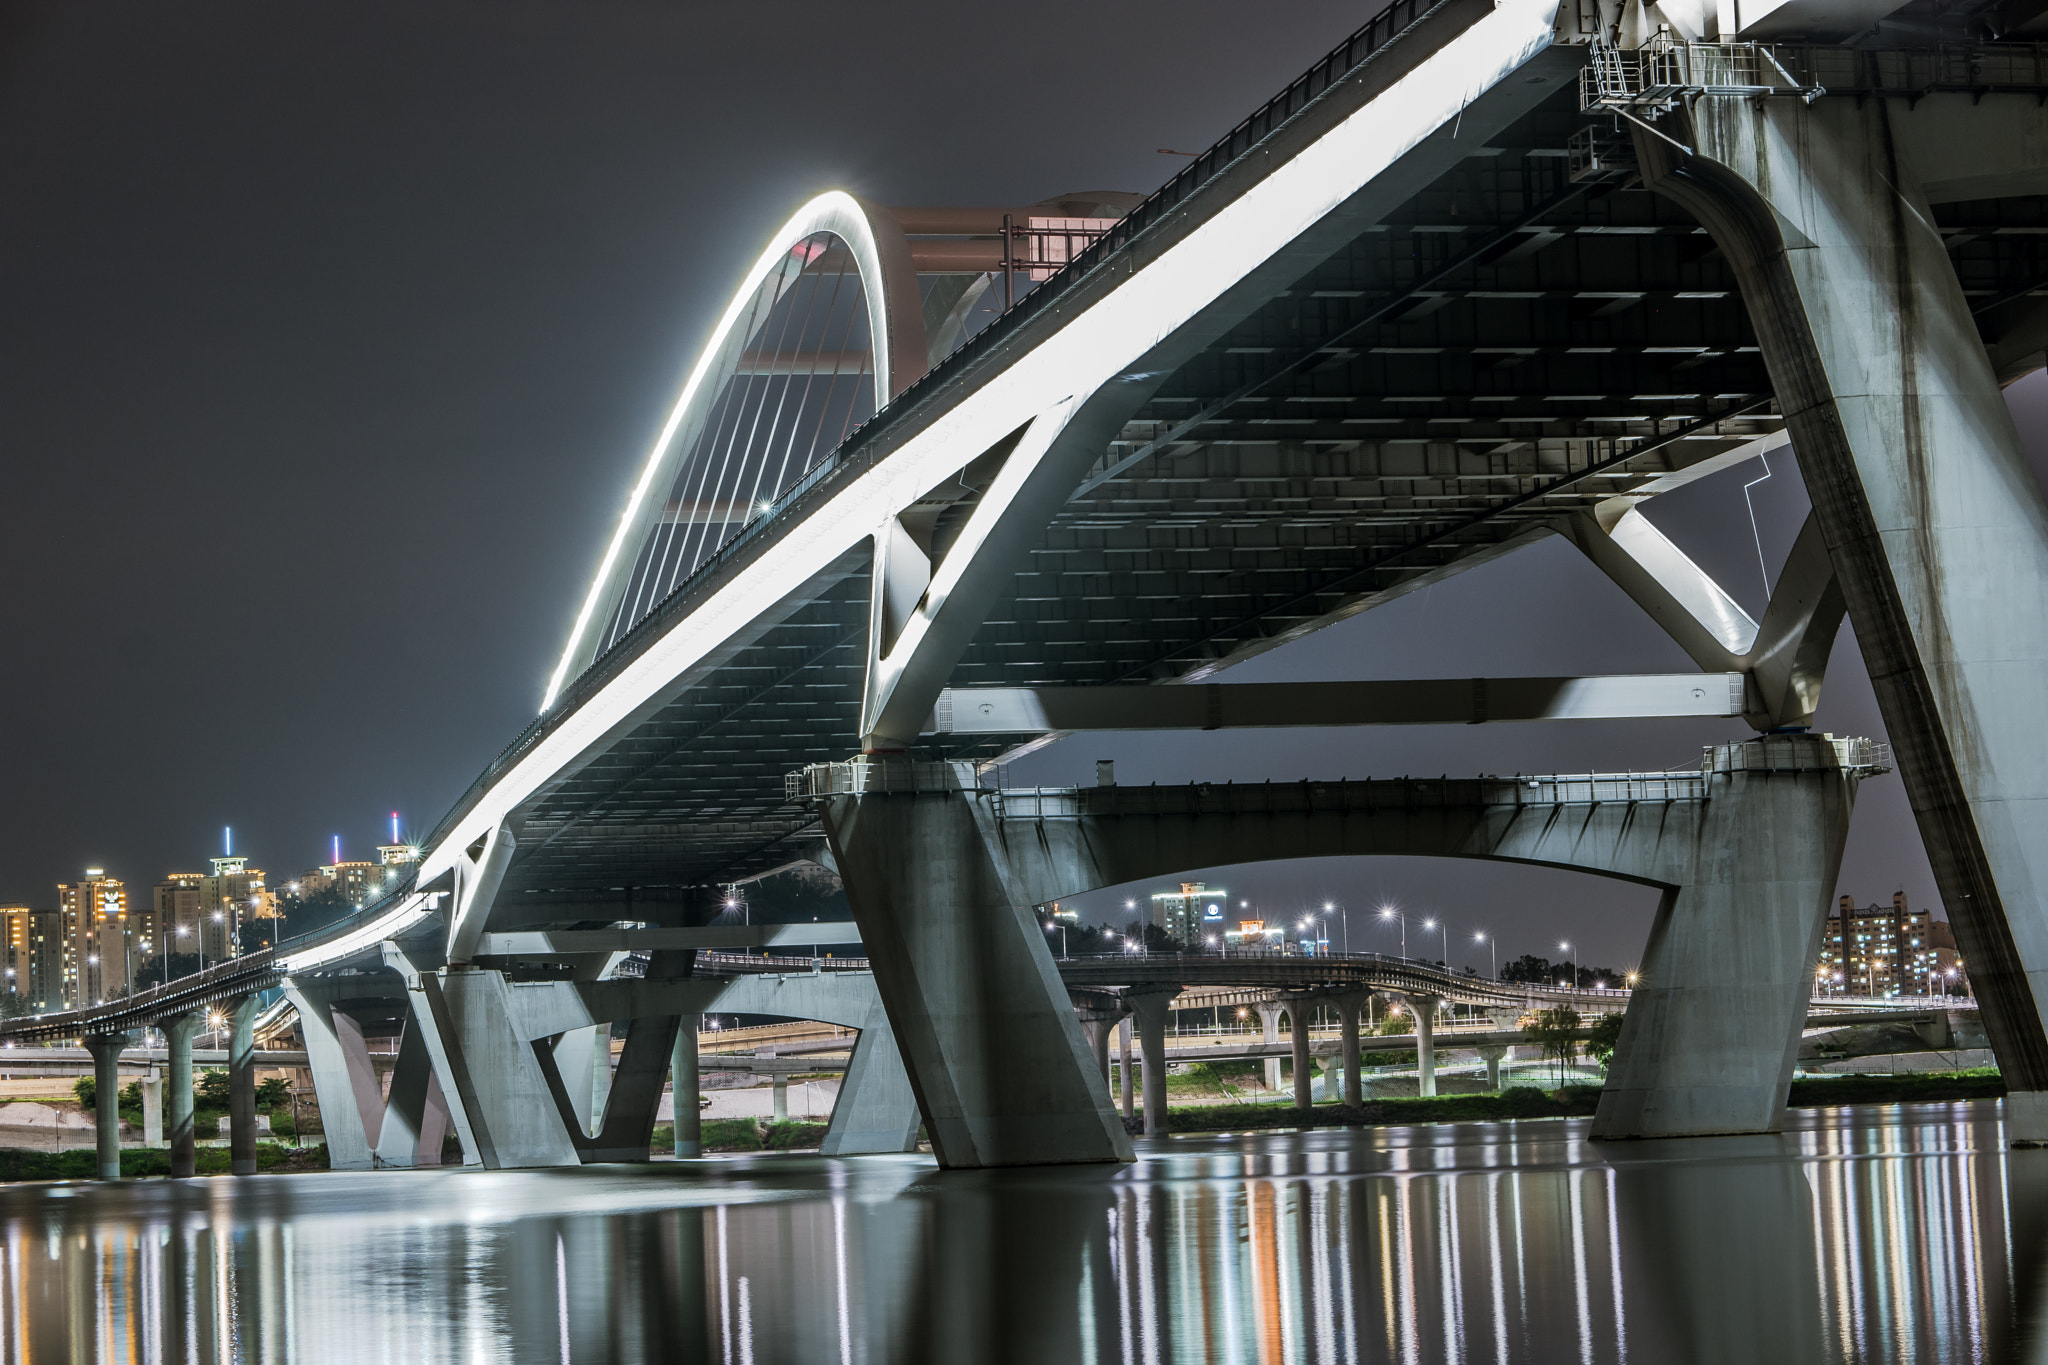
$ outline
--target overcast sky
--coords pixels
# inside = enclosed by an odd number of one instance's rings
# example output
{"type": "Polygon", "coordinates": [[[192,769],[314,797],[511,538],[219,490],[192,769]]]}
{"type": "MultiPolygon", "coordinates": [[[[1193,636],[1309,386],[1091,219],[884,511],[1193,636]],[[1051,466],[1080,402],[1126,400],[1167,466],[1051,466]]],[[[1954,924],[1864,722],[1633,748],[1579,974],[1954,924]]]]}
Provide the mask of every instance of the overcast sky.
{"type": "MultiPolygon", "coordinates": [[[[431,824],[530,717],[611,522],[705,330],[766,234],[811,192],[838,186],[890,203],[1017,203],[1079,188],[1150,190],[1179,163],[1155,150],[1205,146],[1364,19],[1368,7],[1304,0],[1282,7],[1202,2],[989,6],[242,3],[114,4],[10,5],[0,23],[0,900],[53,906],[56,884],[92,863],[143,885],[218,851],[224,824],[263,866],[287,875],[325,859],[331,835],[362,857],[396,808],[412,832],[431,824]]],[[[1683,657],[1563,544],[1548,544],[1258,661],[1243,678],[1571,673],[1685,668],[1683,657]]],[[[1091,738],[1031,759],[1021,780],[1084,780],[1103,756],[1129,781],[1667,767],[1741,727],[1645,724],[1091,738]]],[[[1648,923],[1641,889],[1513,867],[1376,861],[1220,874],[1264,903],[1400,904],[1498,930],[1508,955],[1573,939],[1589,961],[1632,961],[1648,923]]],[[[1763,590],[1741,489],[1752,467],[1664,500],[1659,520],[1754,606],[1763,590]]],[[[1933,892],[1897,779],[1879,779],[1862,795],[1843,885],[1863,899],[1933,892]]],[[[1837,732],[1880,733],[1867,682],[1845,629],[1820,720],[1837,732]]],[[[1805,508],[1795,473],[1784,467],[1756,491],[1766,557],[1782,553],[1805,508]]]]}

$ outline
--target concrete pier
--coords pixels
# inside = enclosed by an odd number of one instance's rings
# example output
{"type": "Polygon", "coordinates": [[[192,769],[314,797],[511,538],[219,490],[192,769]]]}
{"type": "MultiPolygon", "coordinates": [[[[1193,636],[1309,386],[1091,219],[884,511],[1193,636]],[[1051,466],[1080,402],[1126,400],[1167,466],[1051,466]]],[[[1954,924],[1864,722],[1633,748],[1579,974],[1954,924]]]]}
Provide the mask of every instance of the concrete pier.
{"type": "Polygon", "coordinates": [[[946,1167],[1132,1160],[1130,1142],[1106,1098],[1090,1080],[1088,1051],[1029,898],[1019,895],[1009,876],[1007,851],[986,822],[986,804],[960,790],[906,790],[835,796],[821,802],[821,816],[937,1159],[946,1167]]]}
{"type": "Polygon", "coordinates": [[[1165,1030],[1176,988],[1161,990],[1127,992],[1125,998],[1132,1010],[1131,1022],[1135,1024],[1140,1041],[1143,1096],[1144,1134],[1149,1137],[1166,1132],[1168,1100],[1166,1079],[1165,1030]]]}
{"type": "Polygon", "coordinates": [[[681,1016],[671,1058],[671,1079],[673,1122],[673,1152],[679,1158],[696,1158],[702,1153],[701,1134],[699,1039],[703,1015],[692,1013],[681,1016]]]}
{"type": "Polygon", "coordinates": [[[82,1040],[93,1058],[95,1069],[95,1112],[98,1170],[100,1179],[121,1179],[119,1097],[120,1088],[119,1059],[121,1051],[133,1043],[134,1034],[122,1032],[87,1036],[82,1040]]]}
{"type": "Polygon", "coordinates": [[[163,1021],[168,1056],[167,1077],[169,1096],[168,1138],[170,1175],[174,1178],[188,1178],[195,1174],[196,1166],[192,1040],[205,1023],[204,1010],[195,1011],[163,1021]]]}
{"type": "Polygon", "coordinates": [[[1332,997],[1340,1019],[1340,1043],[1343,1074],[1342,1098],[1345,1105],[1356,1107],[1363,1103],[1362,1057],[1360,1033],[1361,1014],[1369,997],[1355,992],[1345,992],[1332,997]]]}
{"type": "Polygon", "coordinates": [[[1646,184],[1684,205],[1705,226],[1736,272],[1937,879],[2008,1087],[2007,1128],[2017,1141],[2048,1141],[2048,755],[2039,694],[2048,669],[2048,515],[1985,344],[1935,222],[1934,204],[2033,192],[2048,115],[2031,95],[1975,92],[1900,99],[1706,100],[1689,107],[1691,157],[1642,132],[1634,134],[1646,184]]]}
{"type": "Polygon", "coordinates": [[[229,1116],[231,1173],[238,1176],[257,1174],[255,1080],[253,1023],[260,1007],[257,997],[251,996],[238,1001],[228,1014],[229,1040],[229,1116]]]}
{"type": "Polygon", "coordinates": [[[1286,1009],[1289,1021],[1291,1049],[1291,1076],[1295,1108],[1305,1111],[1313,1107],[1312,1091],[1313,1069],[1310,1050],[1313,1011],[1312,996],[1298,996],[1289,1000],[1286,1009]]]}

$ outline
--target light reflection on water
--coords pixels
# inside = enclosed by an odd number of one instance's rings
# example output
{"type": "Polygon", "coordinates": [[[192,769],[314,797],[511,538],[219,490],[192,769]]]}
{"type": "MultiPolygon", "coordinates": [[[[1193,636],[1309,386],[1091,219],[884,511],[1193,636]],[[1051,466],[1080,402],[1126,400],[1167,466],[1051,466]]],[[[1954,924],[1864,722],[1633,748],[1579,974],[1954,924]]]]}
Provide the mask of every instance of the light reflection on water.
{"type": "Polygon", "coordinates": [[[770,1157],[567,1172],[342,1174],[110,1186],[16,1186],[0,1191],[0,1360],[415,1362],[898,1362],[1370,1362],[2005,1361],[2029,1354],[2048,1258],[2048,1152],[2004,1152],[1995,1103],[1800,1113],[1783,1137],[1591,1145],[1575,1120],[1181,1139],[1148,1145],[1136,1168],[943,1173],[923,1159],[770,1157]]]}

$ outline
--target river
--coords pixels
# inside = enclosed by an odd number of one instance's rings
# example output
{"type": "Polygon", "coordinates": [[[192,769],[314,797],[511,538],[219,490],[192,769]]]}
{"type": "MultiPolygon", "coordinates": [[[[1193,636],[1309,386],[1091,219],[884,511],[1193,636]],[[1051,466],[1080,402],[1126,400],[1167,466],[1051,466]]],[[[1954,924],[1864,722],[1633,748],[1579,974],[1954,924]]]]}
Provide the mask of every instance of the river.
{"type": "Polygon", "coordinates": [[[2039,1328],[2048,1263],[2048,1152],[2006,1152],[1995,1101],[1792,1112],[1782,1136],[1595,1145],[1580,1119],[1188,1137],[1141,1143],[1136,1166],[942,1173],[927,1158],[770,1155],[557,1172],[421,1171],[0,1188],[0,1359],[11,1361],[612,1362],[1116,1362],[1759,1362],[2048,1360],[2039,1328]]]}

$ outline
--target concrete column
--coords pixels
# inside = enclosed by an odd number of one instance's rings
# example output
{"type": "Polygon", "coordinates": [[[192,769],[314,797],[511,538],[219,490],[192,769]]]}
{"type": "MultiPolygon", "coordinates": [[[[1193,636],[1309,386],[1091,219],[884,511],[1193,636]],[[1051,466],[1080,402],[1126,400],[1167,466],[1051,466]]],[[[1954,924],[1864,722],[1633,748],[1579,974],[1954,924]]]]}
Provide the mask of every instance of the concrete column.
{"type": "Polygon", "coordinates": [[[1362,1061],[1360,1030],[1360,1017],[1368,995],[1345,994],[1336,997],[1335,1003],[1339,1012],[1343,1075],[1343,1103],[1348,1107],[1357,1107],[1363,1104],[1362,1061]]]}
{"type": "Polygon", "coordinates": [[[1806,1016],[1827,903],[1834,892],[1855,780],[1832,762],[1833,746],[1817,737],[1799,734],[1716,747],[1694,833],[1691,882],[1663,893],[1591,1131],[1595,1138],[1679,1136],[1773,1131],[1779,1128],[1806,1016]]]}
{"type": "Polygon", "coordinates": [[[1135,1023],[1141,1047],[1144,1108],[1144,1134],[1149,1137],[1164,1134],[1167,1130],[1168,1101],[1166,1080],[1165,1031],[1171,1003],[1178,990],[1170,989],[1125,993],[1133,1012],[1129,1023],[1135,1023]]]}
{"type": "Polygon", "coordinates": [[[143,1142],[145,1147],[153,1149],[164,1145],[163,1103],[164,1099],[164,1077],[161,1069],[152,1068],[151,1073],[139,1083],[143,1102],[143,1142]]]}
{"type": "Polygon", "coordinates": [[[1487,1069],[1487,1081],[1489,1089],[1498,1092],[1501,1088],[1501,1064],[1510,1051],[1507,1045],[1480,1045],[1477,1050],[1487,1069]]]}
{"type": "Polygon", "coordinates": [[[581,1164],[580,1152],[559,1116],[553,1090],[532,1048],[513,1026],[509,988],[501,972],[479,968],[419,969],[393,944],[384,944],[385,959],[405,981],[411,1001],[411,1018],[420,1024],[421,1035],[467,1162],[493,1169],[581,1164]]]}
{"type": "Polygon", "coordinates": [[[393,1167],[438,1166],[450,1124],[449,1114],[418,1022],[408,1015],[400,1038],[373,1157],[375,1165],[393,1167]]]}
{"type": "Polygon", "coordinates": [[[819,809],[889,1020],[941,1166],[958,1167],[1133,1160],[1130,1142],[1104,1095],[1088,1075],[1089,1060],[1073,1010],[1028,896],[1016,887],[990,793],[949,790],[833,796],[819,809]]]}
{"type": "Polygon", "coordinates": [[[120,1121],[118,1111],[118,1095],[120,1088],[119,1059],[121,1051],[133,1042],[134,1034],[122,1033],[87,1035],[83,1040],[94,1061],[96,1094],[95,1114],[99,1179],[111,1180],[121,1179],[120,1140],[120,1121]]]}
{"type": "MultiPolygon", "coordinates": [[[[1637,135],[1646,183],[1686,205],[1710,232],[1737,275],[1937,879],[2008,1086],[2007,1133],[2020,1142],[2048,1141],[2048,733],[2039,699],[2048,670],[2048,515],[1986,347],[1933,222],[1932,202],[2032,192],[2048,115],[2020,97],[1954,95],[1927,100],[1701,101],[1691,113],[1697,156],[1681,158],[1655,138],[1637,135]]],[[[2015,299],[2007,319],[2037,305],[2015,299]]]]}
{"type": "Polygon", "coordinates": [[[702,1027],[702,1014],[682,1015],[672,1053],[671,1081],[674,1134],[674,1154],[679,1158],[694,1158],[701,1155],[701,1130],[699,1054],[699,1037],[702,1027]]]}
{"type": "Polygon", "coordinates": [[[345,991],[360,995],[366,989],[358,983],[288,980],[283,988],[297,1011],[320,1112],[330,1169],[371,1169],[386,1104],[359,1025],[352,1018],[332,1008],[336,995],[345,991]]]}
{"type": "Polygon", "coordinates": [[[237,1003],[228,1017],[229,1030],[230,1134],[231,1172],[237,1176],[257,1174],[253,1021],[259,1011],[259,998],[250,995],[237,1003]]]}
{"type": "Polygon", "coordinates": [[[195,1035],[204,1025],[204,1009],[163,1021],[162,1026],[167,1041],[169,1105],[168,1138],[170,1173],[173,1178],[188,1178],[194,1176],[196,1168],[192,1042],[195,1035]]]}
{"type": "MultiPolygon", "coordinates": [[[[1277,1004],[1261,1004],[1256,1007],[1261,1023],[1262,1041],[1270,1046],[1280,1041],[1278,1027],[1283,1007],[1277,1004]]],[[[1264,1059],[1265,1085],[1269,1091],[1278,1091],[1280,1083],[1281,1062],[1277,1056],[1269,1056],[1264,1059]]]]}
{"type": "Polygon", "coordinates": [[[771,1075],[772,1121],[780,1122],[788,1120],[787,1075],[780,1073],[771,1075]]]}
{"type": "Polygon", "coordinates": [[[1128,1120],[1134,1116],[1136,1088],[1134,1082],[1132,1041],[1133,1021],[1127,1016],[1117,1026],[1119,1051],[1118,1082],[1123,1119],[1128,1120]]]}
{"type": "Polygon", "coordinates": [[[1430,996],[1411,996],[1405,995],[1392,996],[1409,1012],[1415,1025],[1416,1039],[1418,1094],[1425,1097],[1431,1097],[1437,1094],[1434,1049],[1434,1026],[1438,999],[1430,996]]]}
{"type": "Polygon", "coordinates": [[[820,1151],[827,1156],[916,1151],[921,1118],[914,1091],[884,1014],[877,1008],[868,1027],[862,1029],[854,1046],[820,1151]]]}
{"type": "Polygon", "coordinates": [[[1309,998],[1297,997],[1289,1003],[1290,1038],[1292,1046],[1292,1076],[1295,1108],[1306,1111],[1313,1107],[1312,1090],[1313,1069],[1310,1048],[1311,1021],[1313,1013],[1313,1004],[1309,998]]]}

